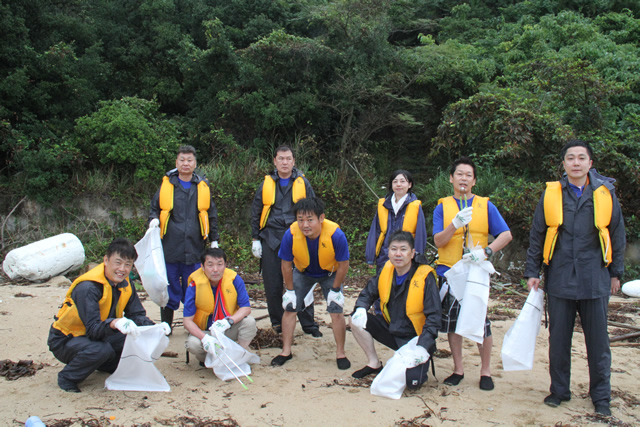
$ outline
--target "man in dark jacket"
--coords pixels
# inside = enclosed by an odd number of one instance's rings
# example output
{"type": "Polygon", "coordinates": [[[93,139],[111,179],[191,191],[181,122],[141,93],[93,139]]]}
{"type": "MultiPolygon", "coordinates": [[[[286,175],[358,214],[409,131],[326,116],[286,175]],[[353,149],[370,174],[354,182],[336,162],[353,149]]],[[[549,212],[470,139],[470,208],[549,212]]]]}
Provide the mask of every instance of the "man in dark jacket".
{"type": "MultiPolygon", "coordinates": [[[[58,384],[61,389],[71,392],[81,392],[77,385],[96,370],[113,373],[118,366],[123,348],[126,334],[139,335],[137,326],[154,325],[152,321],[146,317],[146,313],[138,297],[135,287],[129,283],[129,274],[137,257],[135,247],[125,239],[115,239],[108,247],[103,263],[76,279],[72,284],[49,332],[48,344],[49,348],[57,359],[67,365],[58,373],[58,384]]],[[[169,326],[165,325],[165,333],[171,332],[169,326]]]]}
{"type": "MultiPolygon", "coordinates": [[[[276,169],[271,175],[267,175],[257,191],[252,204],[251,216],[252,238],[252,252],[254,256],[261,259],[262,273],[270,320],[273,328],[277,331],[281,332],[281,323],[284,310],[282,306],[283,284],[283,277],[281,269],[281,261],[278,254],[283,236],[286,231],[296,219],[293,212],[293,205],[302,198],[315,196],[311,185],[301,172],[294,167],[295,159],[292,150],[287,146],[281,146],[276,149],[276,154],[273,161],[276,169]]],[[[322,337],[318,325],[314,320],[314,307],[311,305],[298,313],[298,318],[304,332],[316,337],[322,337]]]]}
{"type": "Polygon", "coordinates": [[[208,181],[194,172],[197,165],[195,148],[187,145],[179,148],[176,163],[176,168],[166,173],[160,188],[152,199],[149,216],[150,226],[160,226],[165,261],[167,270],[169,301],[165,307],[161,308],[161,320],[172,326],[174,310],[178,309],[181,301],[183,302],[190,274],[200,267],[200,256],[205,248],[206,241],[208,237],[212,248],[218,247],[218,230],[216,206],[212,199],[208,181]]]}
{"type": "Polygon", "coordinates": [[[551,380],[550,393],[543,401],[553,408],[571,399],[570,382],[571,344],[576,312],[580,315],[586,343],[590,380],[589,392],[597,413],[610,416],[610,373],[611,357],[607,327],[607,311],[610,294],[618,292],[624,269],[625,232],[622,214],[611,180],[603,177],[591,170],[593,155],[591,147],[583,141],[575,140],[566,144],[562,150],[563,166],[566,174],[559,182],[549,183],[536,208],[531,231],[525,275],[528,279],[528,287],[536,289],[540,286],[540,265],[545,264],[545,291],[547,295],[549,318],[549,368],[551,380]]]}
{"type": "Polygon", "coordinates": [[[388,255],[389,259],[376,277],[369,280],[367,285],[361,292],[355,304],[355,310],[351,317],[352,333],[368,358],[368,364],[351,375],[356,378],[362,378],[371,374],[377,374],[383,369],[374,347],[374,339],[392,349],[397,350],[419,334],[417,346],[418,352],[413,359],[416,365],[406,371],[407,387],[415,389],[421,386],[427,379],[429,354],[435,350],[435,342],[441,322],[441,307],[434,270],[426,265],[421,265],[415,262],[414,240],[410,232],[397,231],[390,236],[388,255]],[[381,302],[381,315],[373,314],[367,311],[378,298],[381,302]]]}

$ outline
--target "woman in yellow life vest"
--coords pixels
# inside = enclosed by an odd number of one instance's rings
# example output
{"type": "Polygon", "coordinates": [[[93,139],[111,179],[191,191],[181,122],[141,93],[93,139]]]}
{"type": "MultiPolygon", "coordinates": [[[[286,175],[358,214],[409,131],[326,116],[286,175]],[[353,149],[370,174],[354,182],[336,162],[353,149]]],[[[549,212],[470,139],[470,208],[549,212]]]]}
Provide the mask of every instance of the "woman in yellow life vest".
{"type": "Polygon", "coordinates": [[[409,231],[415,239],[415,248],[417,256],[425,253],[427,238],[426,225],[421,203],[413,192],[414,182],[411,174],[405,170],[396,170],[391,174],[388,184],[389,193],[383,199],[379,199],[366,244],[366,260],[368,264],[375,265],[378,273],[388,259],[388,246],[390,237],[396,230],[409,231]]]}

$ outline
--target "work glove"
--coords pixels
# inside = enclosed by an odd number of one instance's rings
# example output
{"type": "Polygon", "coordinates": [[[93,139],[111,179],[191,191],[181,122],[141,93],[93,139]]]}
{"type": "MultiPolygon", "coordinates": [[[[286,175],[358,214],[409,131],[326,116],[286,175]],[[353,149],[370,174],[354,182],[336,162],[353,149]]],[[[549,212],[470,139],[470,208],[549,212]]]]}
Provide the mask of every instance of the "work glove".
{"type": "Polygon", "coordinates": [[[306,308],[314,304],[314,291],[318,283],[315,283],[305,297],[303,301],[306,308]]]}
{"type": "Polygon", "coordinates": [[[352,327],[356,327],[362,329],[366,327],[368,315],[367,317],[367,311],[366,309],[362,307],[358,307],[355,311],[355,312],[351,317],[351,323],[352,327]]]}
{"type": "Polygon", "coordinates": [[[340,287],[337,291],[333,288],[332,287],[328,294],[327,301],[327,307],[328,307],[332,304],[330,303],[334,303],[337,305],[341,308],[345,307],[344,306],[344,302],[345,302],[343,293],[340,287]]]}
{"type": "Polygon", "coordinates": [[[218,248],[219,246],[218,247],[218,242],[216,241],[212,241],[210,245],[210,248],[218,248]]]}
{"type": "Polygon", "coordinates": [[[160,323],[160,324],[162,327],[164,332],[167,336],[171,334],[171,328],[169,324],[165,322],[160,323]]]}
{"type": "Polygon", "coordinates": [[[140,334],[138,327],[132,320],[125,317],[122,317],[117,320],[115,324],[116,328],[122,333],[126,335],[130,335],[134,338],[137,338],[140,334]]]}
{"type": "Polygon", "coordinates": [[[483,248],[475,248],[477,249],[473,249],[469,252],[463,255],[462,259],[468,262],[479,264],[486,260],[487,258],[485,252],[483,248]]]}
{"type": "Polygon", "coordinates": [[[473,207],[468,207],[459,211],[456,215],[452,221],[452,223],[456,229],[458,229],[464,226],[469,224],[472,219],[472,213],[473,207]]]}
{"type": "Polygon", "coordinates": [[[150,229],[155,227],[159,227],[159,219],[155,218],[154,218],[149,222],[149,226],[148,228],[150,229]]]}
{"type": "Polygon", "coordinates": [[[261,258],[262,256],[262,246],[260,240],[254,240],[252,243],[252,252],[253,256],[257,258],[261,258]]]}
{"type": "Polygon", "coordinates": [[[297,300],[295,290],[286,290],[286,291],[283,296],[282,301],[282,306],[284,310],[287,310],[288,305],[291,305],[291,309],[295,311],[297,304],[297,300]]]}
{"type": "Polygon", "coordinates": [[[223,347],[219,340],[212,336],[207,334],[201,339],[201,341],[204,350],[213,356],[217,358],[219,350],[223,348],[223,347]]]}
{"type": "Polygon", "coordinates": [[[221,319],[214,322],[209,329],[212,333],[213,334],[217,331],[224,334],[224,332],[230,328],[231,326],[228,320],[225,318],[226,319],[221,319]]]}
{"type": "Polygon", "coordinates": [[[427,350],[423,347],[417,344],[415,350],[405,353],[403,358],[408,369],[415,367],[428,361],[430,356],[427,350]]]}

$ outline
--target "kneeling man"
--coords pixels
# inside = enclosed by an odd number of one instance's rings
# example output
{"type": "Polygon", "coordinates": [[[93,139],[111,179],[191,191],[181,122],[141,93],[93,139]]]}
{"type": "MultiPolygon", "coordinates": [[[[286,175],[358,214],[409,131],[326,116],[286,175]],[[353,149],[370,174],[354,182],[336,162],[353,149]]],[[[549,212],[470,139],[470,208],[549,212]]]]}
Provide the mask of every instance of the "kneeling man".
{"type": "Polygon", "coordinates": [[[236,272],[226,267],[226,255],[221,248],[210,248],[205,250],[201,257],[202,267],[191,274],[188,280],[189,285],[186,292],[183,315],[183,323],[190,335],[184,345],[203,365],[207,352],[216,355],[216,345],[220,344],[212,333],[214,329],[221,332],[247,350],[249,345],[257,333],[256,320],[250,316],[251,310],[249,297],[243,280],[236,272]]]}
{"type": "Polygon", "coordinates": [[[367,285],[361,292],[355,304],[355,310],[351,317],[352,333],[368,358],[368,364],[363,368],[353,373],[352,377],[359,378],[378,373],[383,369],[374,346],[374,339],[392,349],[397,350],[413,338],[419,336],[414,366],[406,371],[407,387],[411,389],[418,389],[427,379],[429,354],[435,350],[435,343],[441,320],[441,307],[434,270],[429,266],[419,264],[413,260],[415,254],[414,239],[409,232],[397,231],[390,238],[388,253],[390,258],[376,277],[369,280],[367,285]],[[368,312],[373,303],[380,298],[381,315],[368,312]]]}
{"type": "MultiPolygon", "coordinates": [[[[127,239],[117,238],[108,247],[102,263],[76,279],[67,292],[66,297],[51,326],[48,339],[49,348],[57,359],[66,365],[58,375],[58,384],[61,389],[71,392],[81,392],[77,385],[96,370],[112,373],[117,369],[127,333],[135,337],[140,334],[136,326],[154,325],[153,321],[146,317],[146,312],[140,301],[135,288],[129,281],[129,276],[137,256],[135,248],[127,239]]],[[[165,323],[165,331],[168,335],[170,331],[169,325],[165,323]]]]}

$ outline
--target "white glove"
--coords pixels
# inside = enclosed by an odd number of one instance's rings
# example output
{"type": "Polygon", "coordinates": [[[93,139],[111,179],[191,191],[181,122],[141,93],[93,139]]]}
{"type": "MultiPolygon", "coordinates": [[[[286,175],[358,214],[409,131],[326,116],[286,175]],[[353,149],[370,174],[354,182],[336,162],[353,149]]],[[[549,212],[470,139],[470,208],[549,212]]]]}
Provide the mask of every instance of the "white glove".
{"type": "Polygon", "coordinates": [[[169,324],[165,322],[160,323],[164,331],[165,335],[170,335],[172,330],[169,324]]]}
{"type": "Polygon", "coordinates": [[[155,218],[154,218],[150,221],[148,229],[149,228],[159,227],[159,219],[155,218]]]}
{"type": "Polygon", "coordinates": [[[286,291],[283,296],[282,301],[282,306],[285,311],[287,310],[287,306],[290,304],[292,305],[292,309],[295,310],[297,305],[297,300],[295,290],[286,290],[286,291]]]}
{"type": "Polygon", "coordinates": [[[210,247],[211,248],[218,248],[219,246],[218,247],[218,242],[216,241],[212,241],[210,247]]]}
{"type": "Polygon", "coordinates": [[[204,350],[211,354],[212,356],[217,357],[219,350],[223,347],[219,341],[214,337],[210,335],[206,334],[201,340],[202,345],[204,350]]]}
{"type": "Polygon", "coordinates": [[[327,301],[327,306],[328,308],[331,304],[333,302],[343,309],[344,306],[344,302],[345,302],[343,293],[341,289],[339,291],[335,291],[331,289],[328,294],[327,301]]]}
{"type": "Polygon", "coordinates": [[[429,360],[430,355],[426,349],[420,345],[416,345],[416,349],[408,354],[406,356],[404,360],[407,365],[407,368],[412,368],[424,363],[429,360]]]}
{"type": "Polygon", "coordinates": [[[260,240],[254,240],[252,243],[252,254],[257,258],[261,258],[262,256],[262,246],[260,240]]]}
{"type": "Polygon", "coordinates": [[[452,223],[456,229],[458,229],[470,223],[472,219],[472,213],[473,207],[468,207],[459,211],[456,215],[452,221],[452,223]]]}
{"type": "Polygon", "coordinates": [[[355,312],[351,317],[351,323],[352,327],[356,327],[362,329],[366,327],[368,315],[367,317],[367,311],[366,309],[362,307],[358,307],[355,311],[355,312]]]}
{"type": "Polygon", "coordinates": [[[209,329],[212,333],[212,334],[216,332],[213,331],[217,331],[224,334],[224,332],[230,328],[231,326],[228,320],[226,318],[224,319],[218,320],[213,323],[209,329]]]}
{"type": "Polygon", "coordinates": [[[473,263],[479,264],[486,260],[487,259],[486,254],[483,248],[479,248],[477,249],[473,249],[469,252],[463,255],[462,259],[473,263]]]}
{"type": "Polygon", "coordinates": [[[125,317],[122,317],[117,320],[115,324],[116,328],[122,333],[126,335],[130,335],[134,338],[136,338],[141,334],[136,324],[131,320],[125,317]]]}

